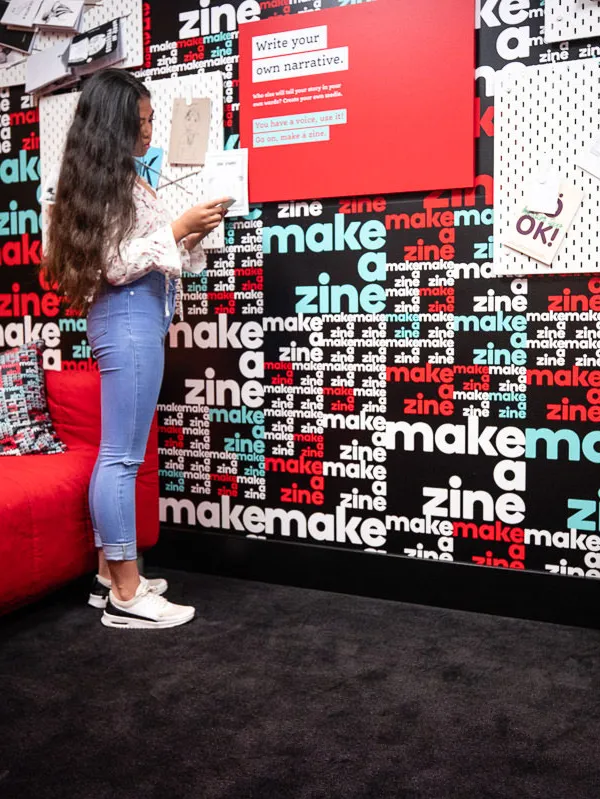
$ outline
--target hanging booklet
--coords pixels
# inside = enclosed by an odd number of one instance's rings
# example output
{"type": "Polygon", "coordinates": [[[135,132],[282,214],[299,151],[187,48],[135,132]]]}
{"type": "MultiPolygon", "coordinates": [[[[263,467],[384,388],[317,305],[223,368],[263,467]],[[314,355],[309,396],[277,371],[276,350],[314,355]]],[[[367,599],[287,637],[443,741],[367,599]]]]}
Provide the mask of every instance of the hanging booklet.
{"type": "Polygon", "coordinates": [[[27,59],[25,92],[30,93],[48,93],[58,87],[72,84],[75,80],[67,63],[67,58],[69,42],[64,41],[44,50],[35,52],[27,59]]]}
{"type": "Polygon", "coordinates": [[[83,18],[84,4],[83,0],[43,0],[38,12],[34,20],[34,26],[40,30],[57,32],[76,33],[81,29],[83,18]]]}
{"type": "MultiPolygon", "coordinates": [[[[26,54],[30,53],[35,33],[32,31],[21,31],[8,28],[5,24],[0,23],[0,46],[26,54]]],[[[0,0],[0,17],[2,17],[8,8],[9,4],[6,0],[0,0]]]]}
{"type": "Polygon", "coordinates": [[[35,18],[41,5],[41,0],[10,0],[8,7],[4,12],[0,21],[4,25],[10,28],[18,29],[33,30],[35,18]]]}
{"type": "Polygon", "coordinates": [[[125,50],[121,19],[115,19],[91,29],[74,37],[69,48],[68,64],[73,70],[74,74],[79,76],[88,74],[102,68],[111,66],[125,59],[127,54],[125,50]]]}

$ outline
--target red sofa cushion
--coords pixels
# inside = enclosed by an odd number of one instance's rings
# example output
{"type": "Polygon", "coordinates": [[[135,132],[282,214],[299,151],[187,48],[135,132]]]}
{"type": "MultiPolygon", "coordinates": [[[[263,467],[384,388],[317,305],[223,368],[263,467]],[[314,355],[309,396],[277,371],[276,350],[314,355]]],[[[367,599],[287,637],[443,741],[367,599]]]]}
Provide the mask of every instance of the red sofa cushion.
{"type": "Polygon", "coordinates": [[[31,455],[11,458],[10,469],[3,468],[5,463],[0,463],[1,484],[0,491],[0,516],[2,532],[0,536],[0,563],[12,564],[13,568],[9,570],[0,569],[2,576],[0,598],[19,596],[25,586],[31,595],[42,593],[46,587],[62,584],[94,568],[95,553],[87,500],[87,487],[96,455],[94,448],[88,447],[56,455],[31,455]]]}
{"type": "MultiPolygon", "coordinates": [[[[0,458],[0,613],[15,607],[92,570],[96,560],[87,496],[90,477],[97,455],[100,438],[100,381],[98,373],[50,372],[46,373],[48,406],[57,433],[68,447],[68,451],[60,454],[41,454],[0,458]]],[[[159,529],[158,442],[157,420],[155,415],[151,431],[145,460],[140,468],[136,485],[137,531],[138,546],[142,551],[156,543],[159,529]]]]}
{"type": "MultiPolygon", "coordinates": [[[[62,441],[70,448],[79,448],[84,445],[99,448],[101,431],[100,378],[98,372],[66,372],[46,371],[46,389],[49,411],[56,430],[62,441]]],[[[158,427],[157,416],[155,415],[151,429],[144,462],[141,466],[138,475],[138,479],[150,473],[157,475],[159,462],[157,445],[158,427]]]]}
{"type": "Polygon", "coordinates": [[[86,445],[98,448],[100,441],[101,419],[100,394],[100,380],[97,372],[68,372],[46,371],[46,390],[48,406],[55,429],[62,441],[70,448],[79,448],[86,445]]]}

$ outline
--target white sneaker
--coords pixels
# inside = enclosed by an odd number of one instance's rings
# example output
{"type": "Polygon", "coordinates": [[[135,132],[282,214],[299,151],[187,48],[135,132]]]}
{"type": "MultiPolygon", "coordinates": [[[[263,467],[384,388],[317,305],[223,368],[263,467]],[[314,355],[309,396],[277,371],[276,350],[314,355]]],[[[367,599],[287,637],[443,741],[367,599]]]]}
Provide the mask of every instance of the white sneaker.
{"type": "MultiPolygon", "coordinates": [[[[111,586],[110,580],[102,579],[96,574],[88,600],[88,604],[93,607],[100,609],[104,609],[106,607],[111,586]]],[[[168,584],[166,580],[161,578],[155,579],[148,579],[149,590],[154,593],[160,595],[164,594],[168,588],[168,584]]]]}
{"type": "Polygon", "coordinates": [[[170,602],[163,597],[151,591],[145,578],[141,577],[139,586],[133,599],[126,602],[120,602],[110,590],[106,608],[101,618],[102,624],[109,627],[115,627],[139,629],[162,629],[181,625],[188,622],[194,617],[195,607],[178,605],[170,602]]]}

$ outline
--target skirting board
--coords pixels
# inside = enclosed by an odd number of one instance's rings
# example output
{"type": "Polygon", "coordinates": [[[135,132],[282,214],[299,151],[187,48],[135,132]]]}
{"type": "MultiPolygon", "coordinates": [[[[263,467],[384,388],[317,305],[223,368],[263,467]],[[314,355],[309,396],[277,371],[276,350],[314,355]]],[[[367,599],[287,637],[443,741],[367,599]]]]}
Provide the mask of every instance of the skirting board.
{"type": "Polygon", "coordinates": [[[329,591],[453,609],[600,629],[599,583],[594,580],[507,569],[384,556],[347,550],[282,542],[241,539],[231,535],[205,532],[185,533],[178,529],[163,527],[158,545],[144,555],[146,565],[329,591]]]}

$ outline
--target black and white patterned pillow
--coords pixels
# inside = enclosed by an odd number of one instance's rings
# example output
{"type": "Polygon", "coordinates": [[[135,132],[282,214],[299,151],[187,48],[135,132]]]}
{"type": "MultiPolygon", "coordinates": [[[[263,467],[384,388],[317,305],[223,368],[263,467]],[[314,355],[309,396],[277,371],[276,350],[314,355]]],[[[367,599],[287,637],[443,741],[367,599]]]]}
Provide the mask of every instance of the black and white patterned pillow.
{"type": "Polygon", "coordinates": [[[42,453],[53,454],[64,452],[67,448],[60,440],[53,427],[47,406],[43,365],[43,356],[44,342],[36,341],[0,353],[0,455],[18,455],[42,453]]]}

